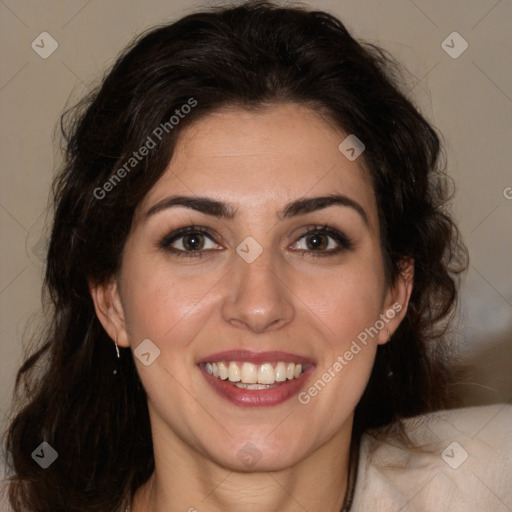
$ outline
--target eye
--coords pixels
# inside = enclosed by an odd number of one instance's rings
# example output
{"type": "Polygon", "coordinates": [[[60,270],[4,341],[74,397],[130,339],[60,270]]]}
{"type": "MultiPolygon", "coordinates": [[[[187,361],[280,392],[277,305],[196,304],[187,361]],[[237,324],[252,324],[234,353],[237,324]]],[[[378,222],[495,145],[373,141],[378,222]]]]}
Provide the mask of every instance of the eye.
{"type": "Polygon", "coordinates": [[[298,240],[291,246],[292,250],[304,251],[311,253],[320,253],[313,256],[326,256],[339,253],[340,251],[351,249],[353,245],[349,238],[343,233],[327,226],[315,226],[300,236],[298,240]]]}
{"type": "Polygon", "coordinates": [[[160,241],[159,246],[164,249],[175,253],[179,256],[187,256],[194,257],[203,255],[204,251],[217,250],[222,250],[221,246],[215,242],[213,234],[207,229],[194,226],[190,226],[176,230],[167,235],[160,241]]]}

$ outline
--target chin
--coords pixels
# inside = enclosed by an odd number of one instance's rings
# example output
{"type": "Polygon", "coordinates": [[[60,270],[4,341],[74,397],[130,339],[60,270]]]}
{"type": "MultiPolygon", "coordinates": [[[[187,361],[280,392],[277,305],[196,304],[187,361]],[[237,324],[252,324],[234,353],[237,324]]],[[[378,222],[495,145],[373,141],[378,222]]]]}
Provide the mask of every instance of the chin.
{"type": "MultiPolygon", "coordinates": [[[[284,443],[277,440],[271,442],[263,436],[260,438],[247,436],[247,440],[240,440],[224,450],[217,458],[213,453],[213,458],[220,465],[231,471],[242,472],[271,472],[284,470],[295,465],[308,455],[303,444],[300,448],[291,443],[284,443]]],[[[294,438],[291,434],[289,438],[294,438]]]]}

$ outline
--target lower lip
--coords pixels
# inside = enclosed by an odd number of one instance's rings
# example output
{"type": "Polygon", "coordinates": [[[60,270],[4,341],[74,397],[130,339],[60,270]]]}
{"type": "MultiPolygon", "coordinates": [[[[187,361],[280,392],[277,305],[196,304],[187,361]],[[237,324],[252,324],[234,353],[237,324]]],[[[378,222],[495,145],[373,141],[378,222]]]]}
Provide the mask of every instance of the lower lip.
{"type": "Polygon", "coordinates": [[[267,407],[279,405],[299,393],[310,373],[313,371],[314,365],[308,365],[305,371],[300,377],[280,383],[276,387],[259,390],[251,390],[240,388],[227,381],[219,379],[209,374],[201,367],[200,368],[206,380],[214,390],[225,399],[238,406],[247,407],[267,407]]]}

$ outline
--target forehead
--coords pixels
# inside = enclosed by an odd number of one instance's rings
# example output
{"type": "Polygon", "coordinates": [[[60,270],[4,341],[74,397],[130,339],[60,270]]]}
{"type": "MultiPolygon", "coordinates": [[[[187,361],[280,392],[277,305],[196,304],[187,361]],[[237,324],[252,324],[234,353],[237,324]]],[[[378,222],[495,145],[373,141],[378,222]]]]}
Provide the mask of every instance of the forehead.
{"type": "Polygon", "coordinates": [[[353,161],[348,160],[337,148],[347,135],[333,124],[309,108],[293,104],[271,106],[258,111],[232,108],[214,112],[188,127],[181,133],[172,159],[167,169],[143,201],[142,210],[170,195],[179,194],[207,196],[233,204],[237,210],[249,210],[253,213],[279,209],[282,204],[297,198],[339,193],[346,195],[362,204],[369,216],[370,224],[377,225],[376,208],[372,184],[361,157],[353,161]]]}

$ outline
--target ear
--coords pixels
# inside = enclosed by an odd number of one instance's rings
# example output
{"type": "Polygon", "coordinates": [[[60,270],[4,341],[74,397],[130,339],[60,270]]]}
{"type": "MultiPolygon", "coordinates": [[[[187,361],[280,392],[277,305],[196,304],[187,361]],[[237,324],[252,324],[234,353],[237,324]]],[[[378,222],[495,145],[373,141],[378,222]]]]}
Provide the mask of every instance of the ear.
{"type": "Polygon", "coordinates": [[[386,293],[381,319],[384,323],[384,327],[379,330],[378,343],[381,345],[387,343],[402,321],[406,314],[413,287],[414,273],[414,259],[410,258],[405,258],[400,263],[400,273],[395,283],[389,287],[386,293]]]}
{"type": "Polygon", "coordinates": [[[97,284],[89,282],[90,293],[94,304],[96,314],[99,320],[110,337],[114,340],[117,338],[118,346],[129,347],[129,342],[126,329],[125,316],[119,292],[118,282],[113,278],[106,283],[97,284]]]}

